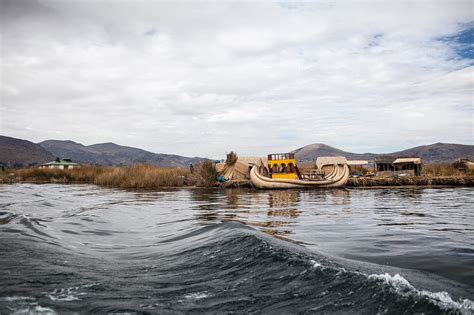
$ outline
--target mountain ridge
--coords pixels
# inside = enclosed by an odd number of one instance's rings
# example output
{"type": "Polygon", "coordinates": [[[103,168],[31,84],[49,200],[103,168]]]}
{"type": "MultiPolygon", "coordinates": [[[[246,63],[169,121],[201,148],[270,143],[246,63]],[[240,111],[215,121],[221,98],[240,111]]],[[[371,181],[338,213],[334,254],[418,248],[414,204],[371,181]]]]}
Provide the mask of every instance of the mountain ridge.
{"type": "MultiPolygon", "coordinates": [[[[50,161],[56,157],[69,158],[76,162],[87,164],[111,166],[129,165],[139,163],[145,163],[161,167],[189,167],[189,163],[195,164],[207,159],[199,157],[188,157],[172,154],[155,153],[138,148],[120,145],[112,142],[108,142],[86,145],[70,140],[46,140],[36,144],[27,140],[4,136],[0,136],[0,163],[4,163],[9,167],[27,167],[50,161]]],[[[396,156],[418,156],[422,158],[424,163],[449,163],[461,158],[467,158],[474,162],[474,146],[470,145],[438,142],[433,144],[423,145],[396,152],[386,153],[357,153],[349,152],[321,143],[314,143],[299,148],[292,151],[295,155],[299,163],[314,163],[316,156],[344,156],[349,160],[372,160],[379,156],[391,155],[396,156]]]]}
{"type": "Polygon", "coordinates": [[[49,152],[40,146],[30,141],[6,136],[0,135],[0,163],[4,164],[8,167],[25,167],[32,166],[53,160],[55,157],[49,152]]]}
{"type": "Polygon", "coordinates": [[[86,146],[70,140],[48,140],[38,143],[38,144],[55,155],[71,159],[78,162],[107,166],[120,165],[130,165],[140,163],[145,163],[161,167],[187,167],[191,164],[195,164],[202,161],[206,160],[205,158],[195,157],[186,157],[178,155],[170,154],[155,153],[138,148],[127,146],[123,146],[115,143],[109,142],[94,144],[86,146]]]}
{"type": "Polygon", "coordinates": [[[446,163],[453,162],[460,158],[466,158],[474,161],[474,145],[447,143],[438,142],[433,144],[423,145],[395,152],[381,153],[354,153],[345,151],[320,143],[315,143],[304,146],[292,151],[297,159],[301,163],[313,163],[316,156],[344,156],[350,160],[372,160],[377,157],[384,156],[392,156],[421,157],[424,163],[446,163]]]}

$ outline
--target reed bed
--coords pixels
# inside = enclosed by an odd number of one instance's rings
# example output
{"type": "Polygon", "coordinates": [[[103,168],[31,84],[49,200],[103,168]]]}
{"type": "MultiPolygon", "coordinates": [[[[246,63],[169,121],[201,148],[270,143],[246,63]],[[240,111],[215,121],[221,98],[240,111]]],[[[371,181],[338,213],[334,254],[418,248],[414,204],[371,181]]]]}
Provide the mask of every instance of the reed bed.
{"type": "Polygon", "coordinates": [[[368,177],[350,178],[346,185],[349,187],[367,187],[390,186],[470,186],[474,186],[474,176],[426,176],[419,177],[387,177],[383,178],[377,177],[368,177]]]}
{"type": "MultiPolygon", "coordinates": [[[[179,168],[160,168],[145,164],[140,164],[123,167],[106,167],[84,166],[80,168],[67,170],[30,168],[26,169],[0,171],[0,183],[32,182],[37,183],[83,183],[94,184],[102,186],[117,187],[128,189],[157,189],[163,187],[176,187],[189,186],[210,187],[216,185],[215,179],[217,174],[214,165],[210,160],[196,165],[192,173],[189,169],[179,168]]],[[[423,167],[423,176],[417,177],[410,176],[402,177],[387,177],[383,178],[374,176],[354,178],[350,178],[346,186],[359,187],[390,186],[435,185],[474,186],[474,174],[473,170],[461,171],[449,164],[428,164],[423,167]]],[[[249,181],[238,184],[228,183],[223,187],[252,187],[249,181]]],[[[309,165],[304,165],[299,168],[305,170],[313,167],[309,165]]]]}
{"type": "Polygon", "coordinates": [[[474,176],[474,171],[472,170],[466,170],[464,171],[457,168],[452,164],[444,163],[440,164],[429,164],[423,165],[423,167],[422,172],[424,176],[430,176],[428,177],[437,176],[455,176],[459,177],[466,176],[474,176]]]}
{"type": "Polygon", "coordinates": [[[79,168],[67,170],[53,169],[41,169],[35,168],[15,170],[8,170],[0,173],[0,183],[28,182],[47,183],[86,183],[104,186],[117,187],[131,189],[154,189],[162,187],[201,186],[210,186],[214,184],[216,173],[214,165],[211,161],[206,161],[196,165],[192,173],[189,169],[179,168],[160,168],[144,164],[140,164],[123,167],[106,167],[84,166],[79,168]]]}

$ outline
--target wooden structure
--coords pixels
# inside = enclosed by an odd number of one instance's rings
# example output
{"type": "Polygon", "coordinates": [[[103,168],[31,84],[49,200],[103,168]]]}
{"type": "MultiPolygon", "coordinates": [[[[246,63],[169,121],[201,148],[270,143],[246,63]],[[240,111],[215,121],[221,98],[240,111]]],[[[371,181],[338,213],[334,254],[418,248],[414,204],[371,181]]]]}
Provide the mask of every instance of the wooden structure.
{"type": "Polygon", "coordinates": [[[268,167],[270,178],[279,179],[296,179],[297,177],[296,160],[293,153],[287,153],[283,154],[268,154],[268,167]]]}
{"type": "Polygon", "coordinates": [[[393,163],[395,167],[395,171],[397,175],[404,174],[414,176],[421,176],[422,165],[422,161],[421,158],[417,157],[412,157],[410,158],[397,158],[393,163]]]}
{"type": "Polygon", "coordinates": [[[374,168],[377,176],[381,177],[394,176],[421,176],[422,166],[422,162],[421,158],[417,157],[401,157],[387,156],[383,156],[375,159],[374,164],[374,168]]]}
{"type": "Polygon", "coordinates": [[[396,157],[390,156],[385,156],[381,157],[375,158],[374,163],[374,167],[376,176],[384,177],[385,176],[393,176],[394,174],[395,168],[393,164],[393,163],[396,159],[396,157]]]}

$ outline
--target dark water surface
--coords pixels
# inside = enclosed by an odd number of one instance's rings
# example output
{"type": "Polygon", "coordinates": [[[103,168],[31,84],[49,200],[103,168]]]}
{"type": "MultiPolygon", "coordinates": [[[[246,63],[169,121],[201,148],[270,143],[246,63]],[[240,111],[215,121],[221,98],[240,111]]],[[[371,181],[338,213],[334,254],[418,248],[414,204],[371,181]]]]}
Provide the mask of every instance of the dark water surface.
{"type": "Polygon", "coordinates": [[[156,192],[131,192],[86,185],[20,185],[0,185],[0,313],[48,313],[79,312],[120,313],[254,312],[273,313],[355,313],[368,314],[455,313],[472,314],[474,306],[474,188],[450,188],[346,189],[303,191],[292,190],[272,191],[179,189],[156,192]]]}

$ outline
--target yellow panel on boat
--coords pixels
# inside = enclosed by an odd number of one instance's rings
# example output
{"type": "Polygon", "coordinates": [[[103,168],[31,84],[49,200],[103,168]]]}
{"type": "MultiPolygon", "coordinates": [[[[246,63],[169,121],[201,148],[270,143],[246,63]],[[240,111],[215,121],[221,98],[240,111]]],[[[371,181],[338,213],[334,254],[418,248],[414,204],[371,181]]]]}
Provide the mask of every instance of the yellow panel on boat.
{"type": "Polygon", "coordinates": [[[295,173],[273,173],[271,177],[273,179],[295,179],[297,178],[295,173]]]}
{"type": "Polygon", "coordinates": [[[296,172],[296,160],[293,153],[286,153],[282,154],[268,154],[268,168],[272,179],[287,179],[294,180],[298,178],[296,172]]]}
{"type": "Polygon", "coordinates": [[[274,164],[280,165],[282,164],[289,165],[291,162],[294,165],[296,165],[296,159],[283,159],[281,160],[268,160],[268,163],[270,167],[273,167],[274,164]]]}

